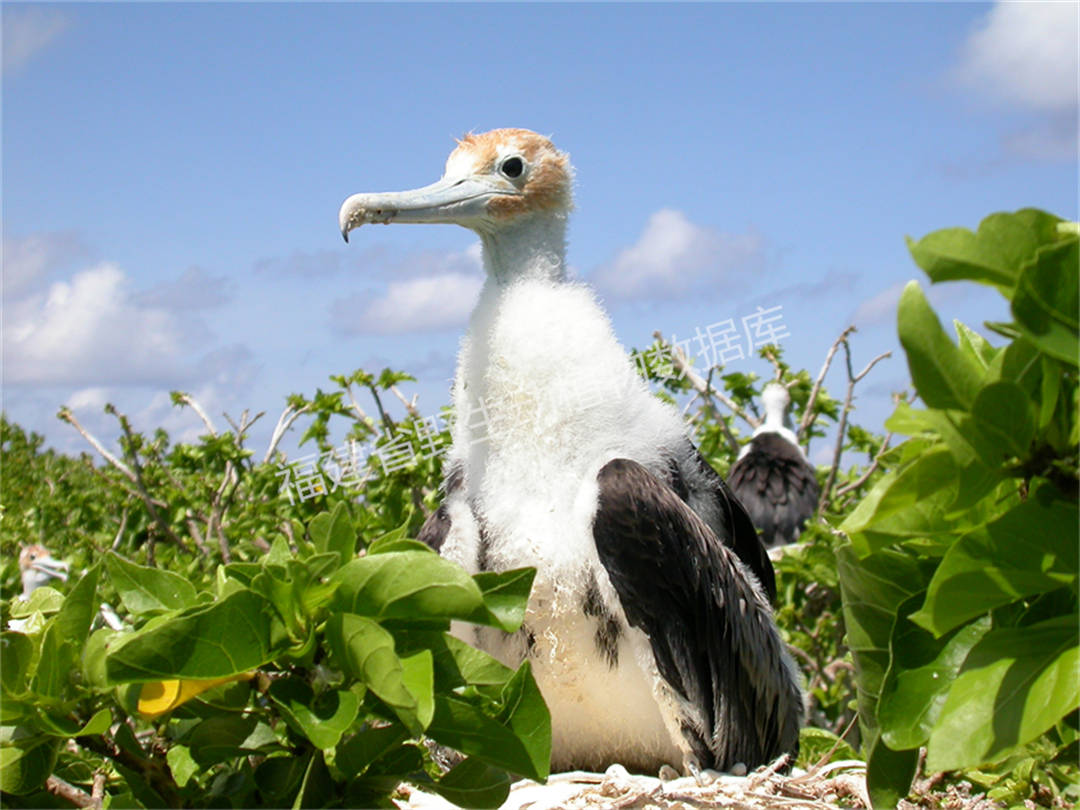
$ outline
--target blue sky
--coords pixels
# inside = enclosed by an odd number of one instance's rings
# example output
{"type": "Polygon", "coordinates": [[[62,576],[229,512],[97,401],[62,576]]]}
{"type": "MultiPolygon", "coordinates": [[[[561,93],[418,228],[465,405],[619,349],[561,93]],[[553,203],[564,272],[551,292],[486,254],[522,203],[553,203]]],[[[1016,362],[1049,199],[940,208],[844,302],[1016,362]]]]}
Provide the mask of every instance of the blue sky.
{"type": "MultiPolygon", "coordinates": [[[[268,411],[253,446],[262,448],[288,393],[330,387],[328,375],[391,366],[417,375],[421,410],[433,413],[446,401],[457,345],[482,276],[474,235],[454,226],[364,228],[343,245],[337,226],[337,207],[352,192],[409,189],[437,180],[456,135],[508,125],[541,131],[571,155],[577,174],[569,254],[574,273],[596,284],[624,344],[644,346],[655,330],[683,338],[718,322],[781,306],[789,361],[816,371],[833,339],[850,322],[860,327],[852,342],[857,368],[883,350],[895,352],[860,388],[855,421],[878,428],[908,373],[895,339],[895,304],[904,281],[919,277],[903,241],[952,224],[973,227],[989,212],[1035,206],[1077,219],[1077,3],[1011,4],[89,4],[3,4],[3,407],[9,416],[66,451],[84,450],[83,440],[54,416],[63,403],[105,441],[118,432],[101,405],[111,400],[145,431],[162,424],[177,438],[194,438],[203,428],[194,415],[169,405],[168,390],[188,390],[222,426],[221,412],[268,411]]],[[[975,324],[1005,316],[995,294],[961,286],[932,291],[941,315],[975,324]]],[[[763,371],[759,361],[734,360],[728,370],[763,371]]],[[[842,393],[839,367],[828,381],[842,393]]]]}

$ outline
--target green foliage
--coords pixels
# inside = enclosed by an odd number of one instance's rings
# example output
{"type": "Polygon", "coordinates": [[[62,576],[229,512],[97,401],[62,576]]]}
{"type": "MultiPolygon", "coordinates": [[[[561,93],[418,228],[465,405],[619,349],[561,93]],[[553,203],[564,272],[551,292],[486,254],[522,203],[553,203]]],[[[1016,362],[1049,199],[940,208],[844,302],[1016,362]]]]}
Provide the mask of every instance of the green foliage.
{"type": "Polygon", "coordinates": [[[957,342],[949,337],[915,281],[906,286],[898,310],[898,330],[916,390],[926,409],[901,402],[886,426],[912,438],[891,452],[890,469],[841,523],[851,542],[838,550],[837,557],[849,641],[857,666],[860,719],[869,760],[869,787],[876,804],[893,803],[907,794],[921,745],[927,748],[926,768],[931,771],[984,768],[982,782],[1004,795],[1022,796],[1019,785],[1037,783],[1052,794],[1075,782],[1078,772],[1062,758],[1075,749],[1075,735],[1067,721],[1080,704],[1080,653],[1077,646],[1078,524],[1077,234],[1048,213],[1028,210],[985,218],[976,233],[952,228],[909,243],[913,257],[934,282],[963,279],[991,285],[1009,300],[1013,322],[988,325],[1010,340],[996,348],[964,325],[956,324],[957,342]],[[1025,763],[1027,776],[1004,783],[998,776],[1005,763],[1025,763]]]}
{"type": "Polygon", "coordinates": [[[532,569],[475,578],[420,545],[400,549],[400,533],[365,543],[343,503],[313,521],[291,550],[282,535],[257,563],[236,562],[198,584],[112,554],[85,573],[34,633],[3,633],[4,754],[0,774],[3,792],[14,797],[36,795],[55,766],[63,737],[72,738],[135,793],[128,801],[140,806],[199,806],[208,801],[224,801],[236,806],[353,806],[358,797],[379,804],[403,778],[480,806],[497,806],[507,796],[509,771],[536,779],[546,778],[550,751],[550,720],[527,663],[515,672],[449,635],[450,620],[485,623],[512,632],[520,625],[532,580],[532,569]],[[102,568],[126,611],[130,630],[99,629],[85,642],[95,614],[102,568]],[[444,775],[434,764],[422,739],[453,746],[469,757],[444,775]],[[173,700],[161,715],[153,701],[176,679],[190,700],[173,700]],[[131,726],[150,737],[130,736],[131,726]]]}

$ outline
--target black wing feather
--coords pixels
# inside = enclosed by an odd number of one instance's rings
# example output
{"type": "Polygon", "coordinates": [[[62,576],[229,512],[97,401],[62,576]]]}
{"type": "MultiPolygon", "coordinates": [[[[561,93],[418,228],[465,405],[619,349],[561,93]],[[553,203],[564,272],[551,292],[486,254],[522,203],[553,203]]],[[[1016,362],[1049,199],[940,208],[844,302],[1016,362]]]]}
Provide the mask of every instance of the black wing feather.
{"type": "Polygon", "coordinates": [[[616,458],[599,471],[599,504],[592,528],[597,550],[630,624],[647,633],[661,676],[687,703],[683,727],[701,767],[728,769],[738,761],[752,768],[796,748],[802,709],[801,692],[764,595],[756,588],[733,552],[672,490],[636,462],[616,458]]]}
{"type": "Polygon", "coordinates": [[[762,433],[753,439],[748,453],[731,468],[728,478],[732,491],[749,513],[754,525],[761,530],[762,540],[767,547],[796,541],[806,520],[813,516],[821,491],[814,471],[798,449],[777,433],[762,433]]]}

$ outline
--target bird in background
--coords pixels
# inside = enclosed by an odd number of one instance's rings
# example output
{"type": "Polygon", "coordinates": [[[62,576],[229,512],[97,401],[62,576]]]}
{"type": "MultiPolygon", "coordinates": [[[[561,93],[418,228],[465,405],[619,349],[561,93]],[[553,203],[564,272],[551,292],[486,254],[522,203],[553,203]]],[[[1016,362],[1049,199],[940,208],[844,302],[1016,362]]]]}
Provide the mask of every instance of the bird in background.
{"type": "Polygon", "coordinates": [[[747,511],[754,525],[761,533],[762,542],[771,551],[798,539],[806,521],[813,516],[818,504],[820,489],[814,469],[809,463],[793,429],[790,414],[791,397],[788,388],[774,380],[766,385],[761,396],[765,419],[754,431],[750,442],[743,447],[736,462],[729,471],[728,482],[732,490],[747,511]]]}
{"type": "Polygon", "coordinates": [[[473,230],[481,239],[486,279],[460,349],[452,397],[456,415],[445,465],[444,501],[421,529],[420,538],[473,573],[535,565],[537,571],[523,627],[515,633],[455,624],[454,633],[514,667],[527,657],[552,715],[552,768],[601,770],[614,763],[652,774],[666,764],[690,773],[764,763],[795,749],[804,709],[799,677],[774,623],[769,602],[776,592],[772,566],[749,517],[689,439],[679,413],[649,393],[590,288],[567,278],[566,233],[574,176],[567,156],[546,138],[526,129],[502,129],[463,137],[448,158],[442,180],[412,191],[350,195],[338,216],[343,236],[365,223],[453,223],[473,230]]]}
{"type": "Polygon", "coordinates": [[[48,549],[39,544],[31,544],[22,548],[18,559],[23,590],[22,595],[23,600],[28,599],[35,590],[48,584],[54,580],[67,581],[69,573],[69,563],[53,558],[48,549]]]}

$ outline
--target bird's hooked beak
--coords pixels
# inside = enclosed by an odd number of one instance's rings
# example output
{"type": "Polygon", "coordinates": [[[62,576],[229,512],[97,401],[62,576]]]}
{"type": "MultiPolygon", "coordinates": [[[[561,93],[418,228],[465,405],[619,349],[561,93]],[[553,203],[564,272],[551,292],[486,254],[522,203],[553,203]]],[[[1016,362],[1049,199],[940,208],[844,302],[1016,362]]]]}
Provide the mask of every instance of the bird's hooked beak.
{"type": "Polygon", "coordinates": [[[485,217],[489,201],[496,195],[517,195],[522,193],[509,182],[496,177],[470,176],[466,177],[444,177],[436,183],[410,191],[355,194],[346,199],[340,210],[339,219],[342,235],[347,243],[349,231],[368,223],[450,223],[472,227],[485,217]]]}
{"type": "Polygon", "coordinates": [[[66,582],[68,578],[69,565],[67,562],[55,559],[47,555],[36,558],[30,566],[30,568],[52,579],[58,579],[66,582]]]}

